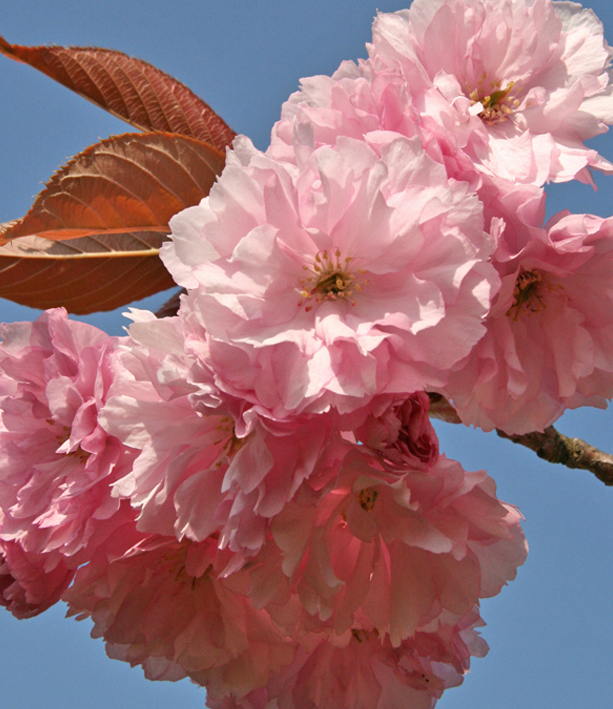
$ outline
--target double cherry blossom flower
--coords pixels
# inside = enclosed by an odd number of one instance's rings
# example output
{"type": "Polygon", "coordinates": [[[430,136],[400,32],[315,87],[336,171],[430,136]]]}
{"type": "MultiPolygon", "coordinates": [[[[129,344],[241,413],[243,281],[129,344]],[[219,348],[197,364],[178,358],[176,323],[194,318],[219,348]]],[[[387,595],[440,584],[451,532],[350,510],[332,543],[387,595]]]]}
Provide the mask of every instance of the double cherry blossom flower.
{"type": "Polygon", "coordinates": [[[448,397],[465,423],[515,434],[545,429],[569,407],[604,406],[613,393],[613,221],[563,212],[544,224],[546,181],[591,180],[589,169],[612,170],[613,166],[583,143],[613,122],[608,49],[597,17],[573,3],[535,0],[414,0],[409,10],[377,16],[366,61],[344,62],[331,77],[310,77],[285,105],[265,153],[240,136],[228,152],[225,169],[205,200],[175,216],[161,257],[177,283],[187,289],[177,316],[162,319],[134,310],[128,337],[114,338],[50,310],[34,323],[5,326],[0,352],[0,601],[19,617],[33,616],[63,597],[72,616],[91,617],[111,656],[141,666],[149,679],[190,679],[207,687],[208,705],[215,709],[431,709],[446,688],[460,685],[472,658],[487,653],[478,604],[514,578],[527,553],[517,508],[497,500],[495,484],[484,472],[467,472],[441,454],[429,417],[429,393],[448,397]]]}
{"type": "Polygon", "coordinates": [[[334,146],[321,146],[296,165],[273,160],[255,150],[246,139],[237,139],[223,175],[204,202],[173,217],[172,227],[180,236],[162,249],[162,258],[179,283],[192,291],[184,306],[205,325],[217,379],[227,392],[251,400],[263,414],[278,420],[305,411],[323,411],[333,406],[343,414],[364,406],[375,394],[411,392],[445,384],[450,368],[467,354],[484,333],[482,321],[500,281],[489,261],[496,239],[484,230],[481,204],[465,183],[449,182],[444,167],[423,153],[421,142],[388,132],[373,132],[360,141],[341,137],[334,146]],[[201,226],[196,238],[219,256],[194,264],[194,222],[201,226]]]}
{"type": "Polygon", "coordinates": [[[607,130],[607,125],[613,122],[609,73],[610,50],[604,40],[602,25],[592,11],[575,3],[541,0],[414,0],[409,11],[380,15],[374,23],[370,57],[375,67],[399,67],[427,125],[436,132],[455,133],[455,140],[483,172],[519,182],[537,184],[574,179],[591,182],[588,167],[610,172],[613,166],[594,151],[585,148],[583,141],[607,130]]]}

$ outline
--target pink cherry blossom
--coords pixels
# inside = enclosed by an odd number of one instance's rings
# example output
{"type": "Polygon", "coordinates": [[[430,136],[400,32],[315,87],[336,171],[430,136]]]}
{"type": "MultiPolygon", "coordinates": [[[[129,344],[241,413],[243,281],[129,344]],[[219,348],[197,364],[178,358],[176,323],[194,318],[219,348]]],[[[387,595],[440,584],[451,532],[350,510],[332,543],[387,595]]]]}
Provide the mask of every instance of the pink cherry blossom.
{"type": "Polygon", "coordinates": [[[57,555],[51,559],[49,554],[38,554],[25,551],[18,542],[12,541],[5,542],[0,539],[0,605],[4,606],[18,619],[30,618],[39,614],[60,600],[61,595],[72,581],[75,571],[69,568],[65,561],[57,555]]]}
{"type": "Polygon", "coordinates": [[[218,182],[198,209],[207,213],[194,221],[195,208],[172,219],[181,238],[162,249],[162,257],[181,285],[194,290],[181,309],[199,318],[206,327],[211,364],[221,389],[266,410],[269,417],[281,420],[303,411],[323,411],[334,405],[341,412],[353,411],[378,393],[409,393],[445,381],[449,368],[468,352],[483,333],[481,324],[498,281],[488,261],[495,240],[482,229],[481,205],[464,183],[449,183],[445,169],[422,152],[421,143],[389,133],[375,133],[367,140],[339,139],[337,145],[316,149],[299,165],[277,162],[256,151],[246,139],[239,139],[218,182]],[[189,245],[200,227],[199,237],[218,253],[218,258],[194,264],[189,245]]]}
{"type": "MultiPolygon", "coordinates": [[[[527,549],[519,524],[521,516],[516,509],[495,499],[495,484],[484,472],[466,473],[459,464],[443,457],[429,470],[407,468],[391,471],[382,465],[380,458],[355,445],[349,447],[333,488],[314,499],[307,485],[272,522],[273,537],[283,553],[283,571],[301,602],[304,627],[332,628],[338,636],[357,626],[376,630],[380,638],[388,634],[394,648],[421,629],[426,630],[450,615],[455,623],[470,611],[480,598],[496,595],[507,582],[515,577],[517,567],[524,562],[527,549]]],[[[270,611],[278,625],[288,622],[287,631],[296,627],[296,613],[277,616],[271,606],[270,611]]]]}
{"type": "MultiPolygon", "coordinates": [[[[424,95],[414,102],[407,79],[398,67],[385,67],[376,71],[371,61],[359,60],[357,64],[346,60],[331,77],[321,75],[302,79],[300,91],[295,93],[283,104],[281,119],[273,128],[270,147],[267,152],[273,159],[294,163],[314,148],[335,144],[340,135],[362,140],[367,135],[381,130],[390,131],[412,138],[419,138],[425,151],[435,161],[445,165],[449,177],[469,182],[473,187],[478,187],[479,175],[470,157],[462,151],[462,137],[444,128],[420,108],[424,95]]],[[[435,112],[433,101],[445,104],[443,99],[433,90],[429,91],[429,111],[435,112]]]]}
{"type": "Polygon", "coordinates": [[[510,434],[522,434],[543,429],[553,423],[566,409],[586,405],[606,407],[606,399],[613,397],[613,288],[611,277],[613,270],[613,220],[587,215],[573,215],[562,213],[553,219],[546,230],[533,228],[531,234],[524,234],[524,245],[517,239],[522,230],[519,220],[515,226],[510,244],[505,250],[509,257],[499,263],[503,286],[486,324],[488,331],[464,364],[458,366],[444,392],[452,401],[463,421],[488,430],[498,427],[510,434]]]}
{"type": "Polygon", "coordinates": [[[48,571],[65,562],[75,569],[123,516],[119,500],[111,495],[110,481],[131,464],[132,453],[98,425],[97,416],[118,366],[114,354],[117,340],[87,324],[69,321],[63,308],[45,312],[33,323],[17,323],[2,326],[0,354],[0,505],[2,512],[0,538],[6,542],[18,542],[28,560],[49,554],[44,564],[48,571]]]}
{"type": "Polygon", "coordinates": [[[244,695],[253,690],[265,686],[271,672],[276,672],[293,661],[295,650],[294,643],[275,629],[266,611],[255,609],[240,587],[240,578],[233,580],[239,587],[238,592],[216,572],[218,552],[216,539],[212,538],[200,543],[138,533],[132,523],[120,528],[97,549],[89,563],[78,571],[73,586],[63,595],[69,606],[69,614],[80,618],[91,616],[94,622],[93,637],[104,637],[109,655],[134,665],[142,664],[149,679],[178,679],[185,675],[207,687],[209,693],[244,695]]]}
{"type": "Polygon", "coordinates": [[[275,676],[265,689],[253,691],[241,700],[231,697],[218,701],[208,696],[207,706],[213,709],[326,709],[386,709],[390,707],[410,707],[414,709],[432,709],[445,688],[460,685],[467,670],[470,655],[484,655],[488,648],[474,630],[474,626],[482,624],[476,611],[462,624],[447,628],[438,635],[417,634],[394,649],[387,638],[381,640],[375,632],[363,630],[348,631],[343,637],[310,634],[303,638],[293,663],[275,676]]]}
{"type": "Polygon", "coordinates": [[[576,4],[536,0],[415,0],[409,10],[379,14],[373,25],[373,38],[367,61],[343,62],[332,77],[316,76],[301,80],[301,88],[284,104],[281,121],[273,129],[270,154],[277,159],[293,161],[303,148],[332,144],[340,134],[357,138],[377,129],[391,130],[410,137],[418,135],[432,158],[446,165],[450,177],[475,183],[476,172],[540,186],[548,181],[591,180],[588,167],[611,171],[612,164],[584,145],[585,140],[603,132],[613,121],[613,100],[608,72],[610,53],[601,25],[591,10],[576,4]]]}
{"type": "Polygon", "coordinates": [[[609,79],[610,50],[603,37],[603,27],[592,11],[574,3],[543,0],[414,0],[409,10],[379,15],[374,24],[370,58],[377,71],[400,66],[421,112],[454,134],[465,152],[487,173],[513,180],[541,185],[548,180],[565,181],[575,178],[590,183],[588,166],[610,171],[612,166],[582,142],[606,130],[613,121],[613,101],[609,79]],[[431,95],[434,88],[440,99],[431,95]]]}
{"type": "MultiPolygon", "coordinates": [[[[391,635],[379,631],[370,618],[374,612],[364,603],[349,627],[339,633],[329,624],[299,627],[296,607],[306,599],[291,589],[290,580],[281,570],[282,555],[271,539],[250,565],[228,575],[218,572],[228,565],[215,535],[200,543],[138,532],[133,522],[128,522],[99,545],[89,563],[78,570],[73,586],[64,595],[70,614],[94,619],[93,636],[105,639],[109,656],[142,666],[150,679],[178,679],[185,675],[206,687],[209,707],[274,707],[292,709],[307,707],[393,707],[402,705],[431,708],[444,689],[460,684],[473,656],[483,656],[488,648],[475,629],[483,624],[474,605],[448,601],[407,637],[394,641],[391,635]]],[[[463,526],[454,516],[471,516],[471,523],[461,535],[475,547],[487,547],[482,565],[496,566],[496,573],[483,573],[481,595],[497,591],[526,553],[522,538],[512,531],[516,544],[501,544],[501,529],[507,524],[513,525],[509,509],[489,497],[493,485],[481,476],[471,482],[454,467],[451,475],[442,477],[419,498],[430,505],[430,521],[449,534],[451,525],[463,526]]],[[[461,574],[453,574],[444,594],[462,596],[468,587],[461,574]]],[[[409,586],[416,592],[424,586],[419,577],[409,575],[409,586]]],[[[304,522],[294,512],[295,535],[304,522]]],[[[413,503],[415,516],[419,514],[419,503],[413,503]]],[[[366,495],[361,494],[359,505],[365,504],[366,495]]],[[[446,584],[439,573],[440,590],[446,584]]],[[[405,538],[410,529],[405,518],[405,538]]],[[[299,513],[309,515],[306,505],[299,513]]],[[[350,511],[346,522],[352,526],[350,511]]]]}
{"type": "Polygon", "coordinates": [[[429,418],[429,399],[426,393],[416,392],[408,397],[402,398],[380,397],[372,402],[370,415],[361,426],[355,429],[356,437],[365,445],[373,449],[393,464],[417,466],[422,465],[427,469],[435,463],[439,456],[438,439],[429,418]]]}
{"type": "Polygon", "coordinates": [[[305,479],[318,478],[320,486],[327,458],[333,454],[332,442],[340,438],[330,415],[304,415],[283,423],[262,419],[242,401],[219,391],[207,354],[206,333],[198,322],[188,317],[159,319],[142,311],[132,315],[137,319],[130,329],[130,345],[119,355],[124,369],[112,384],[107,402],[100,414],[100,421],[105,430],[139,453],[132,468],[113,483],[114,494],[129,501],[138,512],[138,529],[143,532],[203,541],[213,534],[217,535],[220,547],[237,553],[232,566],[241,566],[245,556],[256,555],[265,540],[268,521],[282,510],[305,479]]]}

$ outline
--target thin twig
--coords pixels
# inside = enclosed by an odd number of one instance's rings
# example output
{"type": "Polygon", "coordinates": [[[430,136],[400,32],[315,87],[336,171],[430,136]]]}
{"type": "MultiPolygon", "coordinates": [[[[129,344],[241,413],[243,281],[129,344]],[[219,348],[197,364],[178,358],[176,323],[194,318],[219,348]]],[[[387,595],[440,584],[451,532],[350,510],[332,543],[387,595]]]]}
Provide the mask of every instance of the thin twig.
{"type": "Polygon", "coordinates": [[[552,463],[558,463],[572,469],[583,469],[591,472],[606,485],[613,486],[613,456],[603,452],[578,438],[570,438],[558,432],[554,427],[550,426],[542,432],[535,432],[523,435],[510,435],[500,430],[496,430],[499,436],[525,446],[536,452],[538,456],[552,463]]]}
{"type": "Polygon", "coordinates": [[[429,393],[430,403],[430,408],[429,412],[431,417],[439,419],[449,423],[459,424],[462,423],[454,408],[447,399],[440,394],[434,393],[429,393]]]}
{"type": "MultiPolygon", "coordinates": [[[[558,463],[572,469],[581,469],[590,471],[606,485],[613,486],[613,456],[603,452],[580,439],[567,437],[559,432],[551,425],[542,432],[535,432],[523,435],[509,434],[497,429],[497,434],[501,437],[526,447],[536,452],[539,457],[551,463],[558,463]]],[[[430,415],[450,423],[462,423],[452,405],[442,396],[438,394],[430,394],[430,415]]]]}

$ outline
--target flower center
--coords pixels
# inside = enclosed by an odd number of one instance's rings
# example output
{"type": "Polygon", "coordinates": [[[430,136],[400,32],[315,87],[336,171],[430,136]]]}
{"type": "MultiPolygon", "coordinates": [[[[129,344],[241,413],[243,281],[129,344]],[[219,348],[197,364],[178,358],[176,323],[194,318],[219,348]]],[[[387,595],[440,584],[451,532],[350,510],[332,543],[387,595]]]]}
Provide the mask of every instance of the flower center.
{"type": "MultiPolygon", "coordinates": [[[[356,303],[352,297],[354,291],[361,292],[361,286],[369,281],[357,282],[355,273],[350,270],[350,264],[353,258],[349,257],[342,259],[341,253],[338,249],[330,256],[327,251],[318,252],[312,266],[302,266],[306,274],[304,278],[299,279],[300,288],[298,289],[300,296],[298,307],[306,303],[305,311],[312,310],[313,305],[325,301],[345,300],[355,307],[356,303]]],[[[357,268],[358,274],[364,274],[363,270],[357,268]]]]}
{"type": "Polygon", "coordinates": [[[486,83],[486,74],[485,72],[479,81],[476,88],[471,91],[470,86],[468,96],[470,98],[472,106],[480,104],[482,109],[477,115],[485,122],[491,125],[495,123],[505,121],[519,104],[519,100],[513,95],[512,91],[516,83],[511,81],[503,89],[503,83],[500,79],[495,82],[486,83]]]}
{"type": "MultiPolygon", "coordinates": [[[[219,444],[224,455],[231,457],[241,449],[246,443],[249,436],[241,438],[237,437],[235,431],[235,425],[233,420],[228,416],[223,416],[219,419],[219,423],[216,428],[219,433],[219,439],[214,441],[213,445],[218,446],[219,444]]],[[[221,462],[219,459],[215,465],[221,466],[221,462]]]]}
{"type": "Polygon", "coordinates": [[[521,314],[525,313],[529,316],[540,312],[547,306],[543,299],[547,292],[551,292],[563,290],[561,285],[552,283],[550,279],[550,275],[538,269],[534,269],[527,271],[522,270],[518,275],[513,294],[514,296],[514,302],[506,314],[516,322],[521,314]]]}
{"type": "Polygon", "coordinates": [[[182,540],[184,541],[172,545],[169,549],[164,550],[160,560],[158,557],[156,566],[158,570],[163,570],[168,577],[172,577],[175,583],[189,587],[193,592],[200,582],[210,577],[210,571],[212,567],[212,563],[208,563],[203,573],[198,576],[192,576],[186,569],[188,549],[194,543],[187,539],[182,540]]]}
{"type": "MultiPolygon", "coordinates": [[[[85,451],[79,446],[76,450],[66,453],[64,452],[60,453],[56,450],[56,454],[66,456],[77,459],[83,463],[87,461],[90,456],[90,452],[85,451]]],[[[55,429],[56,433],[55,437],[58,443],[58,449],[70,438],[71,430],[68,426],[61,426],[61,432],[58,432],[57,428],[55,429]]],[[[55,420],[51,418],[45,420],[51,426],[55,426],[56,424],[55,420]]]]}
{"type": "Polygon", "coordinates": [[[369,512],[373,509],[378,496],[378,491],[373,488],[367,488],[358,492],[357,495],[358,502],[365,511],[369,512]]]}

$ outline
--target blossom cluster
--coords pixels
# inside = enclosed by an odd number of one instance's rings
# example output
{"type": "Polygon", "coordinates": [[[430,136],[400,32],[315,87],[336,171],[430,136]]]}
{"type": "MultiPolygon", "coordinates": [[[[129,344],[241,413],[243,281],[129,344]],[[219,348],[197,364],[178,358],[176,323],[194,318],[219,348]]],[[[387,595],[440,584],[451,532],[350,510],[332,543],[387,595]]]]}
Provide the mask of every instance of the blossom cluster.
{"type": "Polygon", "coordinates": [[[206,687],[208,705],[215,709],[432,709],[444,690],[460,684],[472,659],[487,653],[478,603],[513,579],[527,552],[518,509],[497,499],[495,483],[484,471],[468,472],[441,453],[429,417],[430,395],[447,397],[464,423],[516,435],[545,429],[569,407],[604,406],[613,393],[613,220],[562,212],[544,224],[546,181],[591,181],[591,170],[613,171],[613,165],[583,143],[613,123],[609,53],[598,18],[575,3],[546,0],[414,0],[409,10],[376,17],[367,60],[343,63],[333,75],[307,78],[285,104],[266,153],[240,135],[228,152],[225,169],[205,200],[175,216],[161,257],[177,284],[186,289],[177,316],[162,318],[133,309],[128,336],[116,338],[69,319],[63,309],[49,310],[35,322],[3,326],[0,353],[0,599],[17,617],[34,616],[62,598],[77,618],[91,617],[111,656],[143,667],[148,679],[190,679],[206,687]]]}

